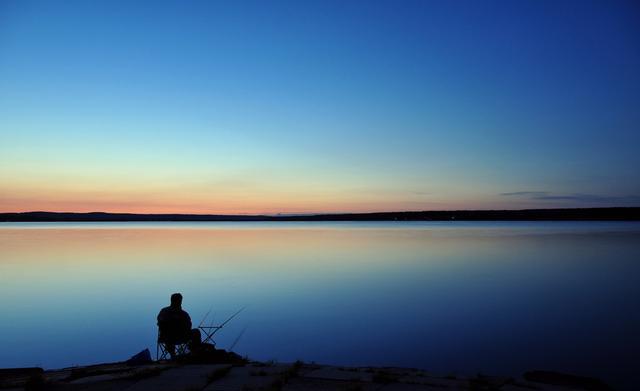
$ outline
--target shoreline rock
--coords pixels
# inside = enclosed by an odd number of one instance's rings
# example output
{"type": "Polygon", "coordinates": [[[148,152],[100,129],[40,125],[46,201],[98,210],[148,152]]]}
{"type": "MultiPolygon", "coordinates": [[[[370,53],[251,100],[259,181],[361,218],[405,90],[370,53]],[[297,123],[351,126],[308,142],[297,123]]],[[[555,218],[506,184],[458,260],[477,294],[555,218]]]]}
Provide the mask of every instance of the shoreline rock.
{"type": "Polygon", "coordinates": [[[165,361],[131,366],[125,362],[101,364],[44,371],[40,368],[0,369],[0,390],[113,391],[117,390],[140,391],[146,390],[161,391],[223,391],[280,390],[295,391],[312,390],[360,391],[476,390],[493,390],[516,391],[544,390],[555,391],[584,390],[595,391],[612,389],[599,380],[554,372],[536,371],[527,372],[520,378],[494,376],[438,376],[426,371],[412,368],[378,367],[349,367],[303,363],[249,362],[245,364],[193,364],[165,361]]]}

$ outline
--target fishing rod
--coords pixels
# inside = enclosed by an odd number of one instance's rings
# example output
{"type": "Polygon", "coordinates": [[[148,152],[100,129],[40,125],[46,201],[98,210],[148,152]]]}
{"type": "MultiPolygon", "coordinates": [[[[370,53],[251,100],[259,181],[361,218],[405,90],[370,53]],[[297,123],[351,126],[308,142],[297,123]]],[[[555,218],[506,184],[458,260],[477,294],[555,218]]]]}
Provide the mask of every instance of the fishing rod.
{"type": "Polygon", "coordinates": [[[211,312],[213,308],[213,306],[212,306],[201,321],[198,326],[198,328],[200,328],[207,318],[211,312]]]}
{"type": "Polygon", "coordinates": [[[244,334],[247,329],[247,326],[245,326],[240,333],[236,338],[229,348],[229,351],[232,351],[233,349],[240,340],[244,334]]]}
{"type": "Polygon", "coordinates": [[[243,311],[246,307],[243,307],[235,313],[225,321],[217,327],[221,328],[236,316],[243,311]]]}
{"type": "Polygon", "coordinates": [[[212,342],[215,346],[215,342],[213,340],[214,335],[221,329],[229,322],[245,309],[247,307],[243,307],[232,315],[222,323],[217,326],[213,326],[213,325],[208,327],[204,326],[198,326],[199,329],[203,330],[206,335],[206,337],[203,342],[212,342]]]}

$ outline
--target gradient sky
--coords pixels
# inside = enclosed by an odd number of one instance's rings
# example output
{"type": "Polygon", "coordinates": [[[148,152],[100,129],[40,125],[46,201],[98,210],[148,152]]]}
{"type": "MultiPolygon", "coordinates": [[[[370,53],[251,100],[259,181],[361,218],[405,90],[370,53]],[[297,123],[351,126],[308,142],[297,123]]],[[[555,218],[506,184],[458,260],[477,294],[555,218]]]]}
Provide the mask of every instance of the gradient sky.
{"type": "Polygon", "coordinates": [[[640,206],[640,8],[635,1],[292,1],[218,2],[20,1],[0,1],[0,211],[79,211],[221,213],[283,213],[400,210],[612,206],[640,206]]]}

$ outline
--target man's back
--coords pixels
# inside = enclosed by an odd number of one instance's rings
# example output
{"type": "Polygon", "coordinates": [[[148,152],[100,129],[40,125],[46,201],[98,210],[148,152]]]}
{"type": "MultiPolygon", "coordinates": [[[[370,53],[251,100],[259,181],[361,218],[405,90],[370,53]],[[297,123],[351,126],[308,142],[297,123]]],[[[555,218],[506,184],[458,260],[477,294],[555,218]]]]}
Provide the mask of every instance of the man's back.
{"type": "Polygon", "coordinates": [[[189,335],[192,325],[190,317],[187,312],[181,309],[180,307],[174,305],[163,308],[157,316],[158,325],[160,333],[160,339],[162,342],[175,343],[180,343],[185,342],[189,339],[189,335]]]}

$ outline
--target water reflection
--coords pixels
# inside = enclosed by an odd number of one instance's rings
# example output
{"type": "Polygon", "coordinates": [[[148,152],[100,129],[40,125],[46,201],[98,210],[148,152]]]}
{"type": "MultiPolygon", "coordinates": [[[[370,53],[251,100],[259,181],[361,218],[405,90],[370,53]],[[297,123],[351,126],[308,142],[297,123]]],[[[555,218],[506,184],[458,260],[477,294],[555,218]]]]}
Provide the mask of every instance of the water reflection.
{"type": "Polygon", "coordinates": [[[533,368],[556,369],[605,378],[621,385],[640,364],[635,353],[640,347],[640,290],[638,282],[640,251],[640,225],[632,223],[358,223],[130,224],[4,225],[0,230],[0,296],[3,308],[1,367],[38,365],[52,367],[120,360],[144,348],[155,346],[155,316],[171,292],[183,292],[185,306],[196,322],[212,307],[218,320],[246,305],[248,309],[220,335],[219,345],[228,347],[244,327],[248,329],[235,349],[256,359],[303,360],[352,365],[397,365],[426,368],[438,372],[516,374],[533,368]]]}

